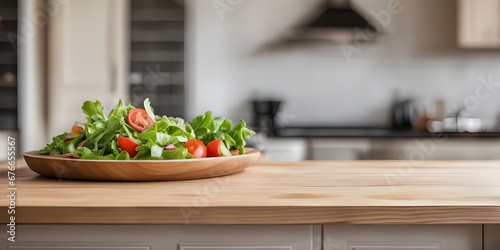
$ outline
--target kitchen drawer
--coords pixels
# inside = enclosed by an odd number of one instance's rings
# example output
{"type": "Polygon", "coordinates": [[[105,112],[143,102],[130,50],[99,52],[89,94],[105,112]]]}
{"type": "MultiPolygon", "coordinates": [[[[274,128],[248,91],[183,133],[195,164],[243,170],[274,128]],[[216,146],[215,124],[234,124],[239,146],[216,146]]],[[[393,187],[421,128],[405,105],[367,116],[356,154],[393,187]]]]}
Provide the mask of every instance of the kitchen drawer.
{"type": "Polygon", "coordinates": [[[50,246],[43,245],[45,246],[37,245],[30,245],[28,246],[10,246],[6,249],[9,250],[150,250],[150,247],[144,246],[146,247],[140,247],[114,246],[101,246],[103,247],[95,246],[64,246],[48,245],[50,246]]]}
{"type": "Polygon", "coordinates": [[[500,225],[494,224],[487,224],[485,225],[484,226],[484,250],[496,250],[500,249],[500,225]]]}
{"type": "Polygon", "coordinates": [[[179,250],[238,250],[294,250],[298,248],[293,244],[271,244],[265,243],[257,244],[259,243],[241,244],[235,244],[213,243],[180,243],[179,246],[179,250]]]}
{"type": "MultiPolygon", "coordinates": [[[[228,250],[313,250],[320,249],[321,239],[321,226],[305,225],[19,225],[16,232],[18,236],[15,243],[6,242],[8,246],[0,249],[15,250],[44,250],[48,249],[61,250],[139,250],[217,250],[221,249],[228,250]],[[130,248],[121,248],[117,246],[130,246],[130,248]]],[[[198,212],[203,213],[202,209],[198,212]]]]}
{"type": "Polygon", "coordinates": [[[299,161],[307,159],[307,140],[304,138],[272,138],[262,142],[263,145],[259,145],[258,141],[254,142],[258,148],[263,147],[264,149],[264,157],[263,155],[265,161],[299,161]]]}
{"type": "Polygon", "coordinates": [[[364,159],[369,151],[370,144],[368,139],[341,139],[319,138],[310,139],[310,160],[355,160],[364,159]]]}
{"type": "Polygon", "coordinates": [[[496,139],[464,138],[466,139],[454,138],[437,139],[425,138],[416,138],[414,139],[372,139],[368,156],[369,159],[412,160],[418,161],[423,160],[496,160],[500,159],[500,146],[500,141],[496,139]]]}
{"type": "Polygon", "coordinates": [[[481,250],[482,244],[482,232],[481,225],[328,225],[324,227],[324,236],[323,241],[324,245],[324,249],[347,250],[444,250],[450,249],[457,250],[481,250]]]}

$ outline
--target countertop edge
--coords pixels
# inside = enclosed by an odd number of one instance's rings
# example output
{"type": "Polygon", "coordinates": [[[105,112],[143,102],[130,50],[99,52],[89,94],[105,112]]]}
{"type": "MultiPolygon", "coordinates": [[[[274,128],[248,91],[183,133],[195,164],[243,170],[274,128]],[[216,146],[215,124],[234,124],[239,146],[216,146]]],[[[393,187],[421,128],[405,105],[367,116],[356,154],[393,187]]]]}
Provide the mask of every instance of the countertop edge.
{"type": "MultiPolygon", "coordinates": [[[[123,207],[22,207],[16,207],[16,224],[326,224],[378,224],[382,225],[399,224],[500,224],[500,206],[344,206],[331,207],[311,206],[285,207],[281,206],[257,207],[123,207]]],[[[3,213],[0,217],[0,223],[8,223],[10,215],[3,213]]]]}

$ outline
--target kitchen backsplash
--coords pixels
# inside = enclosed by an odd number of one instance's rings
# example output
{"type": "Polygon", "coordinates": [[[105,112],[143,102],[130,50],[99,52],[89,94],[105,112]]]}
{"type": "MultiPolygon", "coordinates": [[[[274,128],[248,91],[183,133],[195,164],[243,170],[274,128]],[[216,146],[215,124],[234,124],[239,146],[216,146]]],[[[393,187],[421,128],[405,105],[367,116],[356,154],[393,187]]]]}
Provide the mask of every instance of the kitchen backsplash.
{"type": "MultiPolygon", "coordinates": [[[[285,0],[261,0],[243,1],[222,12],[213,5],[212,1],[194,0],[187,2],[188,16],[187,24],[188,68],[187,112],[188,117],[210,110],[233,119],[243,116],[250,118],[251,108],[247,101],[257,97],[277,98],[285,101],[285,112],[289,125],[372,126],[389,126],[390,109],[396,90],[401,98],[411,98],[422,106],[429,105],[439,98],[443,98],[449,111],[463,104],[470,108],[470,114],[475,117],[496,118],[500,111],[500,86],[494,86],[487,98],[475,98],[476,88],[482,84],[480,77],[500,82],[499,50],[465,50],[457,48],[457,4],[455,0],[436,0],[400,1],[401,13],[392,15],[384,21],[386,25],[374,41],[360,44],[345,45],[332,43],[311,44],[307,43],[281,43],[280,37],[302,21],[321,1],[285,0]],[[217,99],[206,93],[217,93],[217,99]],[[346,57],[346,49],[352,53],[346,57]]],[[[389,1],[383,0],[358,0],[353,2],[367,16],[383,15],[389,1]]]]}

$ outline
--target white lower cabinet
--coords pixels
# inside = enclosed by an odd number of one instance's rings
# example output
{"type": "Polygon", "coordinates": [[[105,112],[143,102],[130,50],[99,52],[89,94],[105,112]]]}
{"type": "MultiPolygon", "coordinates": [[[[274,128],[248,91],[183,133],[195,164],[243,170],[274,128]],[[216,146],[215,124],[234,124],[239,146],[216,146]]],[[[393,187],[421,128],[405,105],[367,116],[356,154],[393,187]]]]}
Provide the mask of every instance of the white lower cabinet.
{"type": "Polygon", "coordinates": [[[152,249],[149,247],[128,247],[124,246],[120,247],[109,247],[87,246],[71,246],[49,245],[45,246],[37,245],[29,245],[27,246],[10,246],[6,249],[9,250],[148,250],[152,249]]]}
{"type": "Polygon", "coordinates": [[[294,244],[289,245],[275,244],[277,245],[267,244],[255,244],[251,243],[246,245],[236,244],[225,244],[219,243],[221,244],[213,243],[197,243],[193,244],[189,243],[187,244],[180,244],[179,250],[220,250],[277,250],[292,250],[296,249],[294,244]]]}
{"type": "Polygon", "coordinates": [[[321,250],[321,226],[303,225],[18,225],[16,233],[16,243],[6,243],[3,239],[0,243],[0,249],[15,250],[141,250],[321,250]]]}
{"type": "Polygon", "coordinates": [[[334,139],[316,138],[310,140],[310,156],[312,160],[357,160],[366,158],[370,149],[370,141],[366,139],[351,138],[347,139],[334,139]]]}
{"type": "Polygon", "coordinates": [[[425,138],[403,139],[374,139],[370,140],[369,152],[367,154],[367,159],[388,159],[411,160],[417,161],[426,160],[496,160],[500,159],[500,155],[495,152],[500,152],[500,144],[497,139],[485,138],[444,138],[425,138]]]}
{"type": "Polygon", "coordinates": [[[495,224],[493,225],[489,224],[485,224],[484,227],[484,250],[499,250],[500,248],[500,224],[495,224]]]}
{"type": "MultiPolygon", "coordinates": [[[[0,243],[0,250],[14,250],[449,250],[482,250],[482,225],[324,225],[172,225],[18,225],[16,233],[16,243],[8,243],[2,239],[0,243]]],[[[484,250],[500,250],[500,225],[485,225],[484,243],[484,250]]]]}
{"type": "Polygon", "coordinates": [[[377,225],[333,225],[329,226],[324,226],[323,247],[324,250],[446,250],[450,249],[457,250],[481,250],[482,244],[482,234],[481,225],[377,225]]]}

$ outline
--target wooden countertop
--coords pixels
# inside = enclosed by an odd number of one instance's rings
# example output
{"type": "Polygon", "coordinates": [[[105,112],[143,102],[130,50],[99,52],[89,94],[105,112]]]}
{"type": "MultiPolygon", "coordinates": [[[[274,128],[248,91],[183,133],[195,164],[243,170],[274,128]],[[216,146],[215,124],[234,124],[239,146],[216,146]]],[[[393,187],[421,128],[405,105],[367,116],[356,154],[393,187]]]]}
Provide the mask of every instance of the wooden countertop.
{"type": "MultiPolygon", "coordinates": [[[[20,159],[17,164],[16,177],[17,184],[16,223],[146,224],[386,224],[433,224],[500,223],[500,161],[440,161],[414,162],[414,167],[403,161],[315,161],[293,162],[262,162],[234,175],[209,179],[167,182],[100,182],[59,180],[40,176],[30,170],[20,159]]],[[[1,181],[0,223],[8,223],[7,181],[1,181]]],[[[1,178],[6,179],[6,163],[1,163],[1,178]]]]}

